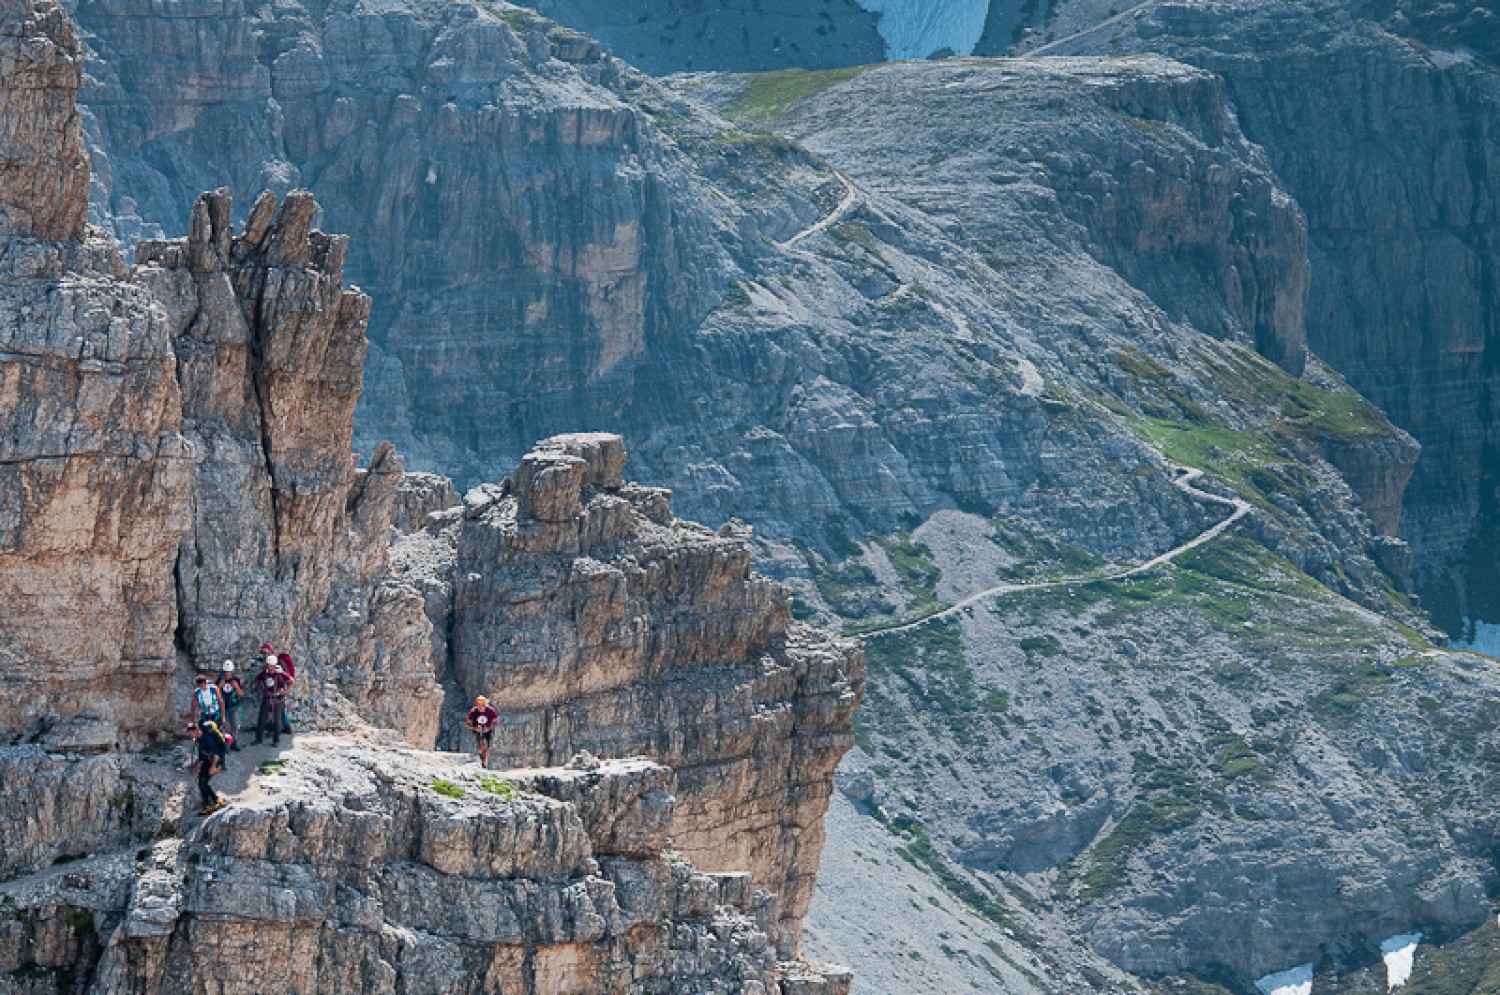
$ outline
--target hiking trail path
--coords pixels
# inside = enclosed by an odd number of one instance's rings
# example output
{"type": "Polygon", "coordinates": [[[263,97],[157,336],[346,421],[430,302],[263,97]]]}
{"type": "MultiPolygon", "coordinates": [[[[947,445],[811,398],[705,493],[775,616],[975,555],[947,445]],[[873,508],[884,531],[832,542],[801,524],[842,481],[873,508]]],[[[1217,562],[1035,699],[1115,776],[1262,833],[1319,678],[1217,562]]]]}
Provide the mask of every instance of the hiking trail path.
{"type": "Polygon", "coordinates": [[[1238,497],[1226,497],[1199,489],[1193,483],[1203,475],[1203,471],[1173,463],[1179,474],[1172,482],[1177,488],[1193,498],[1233,508],[1228,516],[1186,541],[1143,563],[1104,572],[1029,582],[1006,582],[971,594],[953,604],[920,617],[854,633],[859,639],[876,638],[912,630],[933,621],[950,617],[982,601],[1005,594],[1070,586],[1085,583],[1123,579],[1143,574],[1173,561],[1182,555],[1207,543],[1221,535],[1252,510],[1250,503],[1238,497]]]}

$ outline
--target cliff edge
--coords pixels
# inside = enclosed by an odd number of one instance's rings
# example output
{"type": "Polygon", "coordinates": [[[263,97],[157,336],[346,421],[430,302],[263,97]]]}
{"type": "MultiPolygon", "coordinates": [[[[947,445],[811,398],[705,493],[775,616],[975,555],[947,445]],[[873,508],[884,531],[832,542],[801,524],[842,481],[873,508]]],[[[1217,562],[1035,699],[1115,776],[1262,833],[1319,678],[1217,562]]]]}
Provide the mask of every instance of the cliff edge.
{"type": "Polygon", "coordinates": [[[786,590],[754,574],[739,526],[716,533],[671,517],[668,492],[624,483],[624,440],[606,434],[548,439],[510,478],[459,501],[445,480],[405,473],[399,454],[383,444],[361,469],[350,448],[371,302],[341,280],[347,240],[312,227],[319,207],[305,190],[258,199],[236,232],[227,191],[204,194],[193,207],[187,238],[140,242],[134,268],[84,218],[89,177],[75,104],[82,53],[55,0],[0,6],[3,157],[0,167],[0,335],[0,514],[7,540],[0,552],[0,836],[0,993],[213,991],[846,993],[850,974],[792,960],[822,842],[821,822],[864,679],[858,646],[791,622],[786,590]],[[193,672],[248,658],[268,638],[298,654],[297,737],[286,747],[233,753],[219,782],[234,804],[200,821],[190,814],[178,730],[193,672]],[[525,769],[491,773],[432,746],[459,742],[463,697],[487,691],[506,716],[496,753],[525,769]]]}

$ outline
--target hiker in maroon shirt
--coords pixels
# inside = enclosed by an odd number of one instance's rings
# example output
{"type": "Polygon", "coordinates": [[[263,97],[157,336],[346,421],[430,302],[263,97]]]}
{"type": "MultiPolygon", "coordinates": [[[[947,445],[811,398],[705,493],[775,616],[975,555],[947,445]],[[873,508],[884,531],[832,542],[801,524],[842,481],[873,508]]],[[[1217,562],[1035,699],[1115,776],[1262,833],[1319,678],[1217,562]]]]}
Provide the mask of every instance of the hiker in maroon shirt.
{"type": "Polygon", "coordinates": [[[476,735],[477,751],[482,766],[487,768],[492,735],[498,722],[498,712],[488,704],[487,697],[477,696],[475,705],[468,713],[466,725],[476,735]]]}
{"type": "Polygon", "coordinates": [[[255,677],[254,684],[262,699],[258,715],[256,744],[262,744],[269,720],[273,745],[278,747],[282,729],[285,699],[292,681],[282,672],[280,665],[272,658],[255,677]]]}
{"type": "Polygon", "coordinates": [[[292,734],[289,710],[289,701],[291,689],[296,680],[296,667],[292,655],[287,652],[281,652],[275,656],[283,673],[288,679],[288,686],[287,703],[283,707],[281,730],[288,735],[292,734]]]}

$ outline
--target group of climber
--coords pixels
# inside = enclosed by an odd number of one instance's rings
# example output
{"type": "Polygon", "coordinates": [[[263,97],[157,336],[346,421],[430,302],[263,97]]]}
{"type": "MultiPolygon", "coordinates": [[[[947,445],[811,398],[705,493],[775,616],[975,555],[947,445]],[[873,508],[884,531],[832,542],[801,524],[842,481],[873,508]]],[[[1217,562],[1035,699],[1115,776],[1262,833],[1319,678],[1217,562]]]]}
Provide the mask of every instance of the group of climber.
{"type": "MultiPolygon", "coordinates": [[[[207,815],[222,808],[226,802],[212,788],[211,778],[226,765],[229,752],[239,751],[242,714],[249,694],[232,660],[225,660],[216,678],[201,673],[195,680],[188,733],[196,742],[195,766],[202,803],[201,814],[207,815]]],[[[277,653],[269,643],[262,644],[257,661],[261,667],[249,685],[260,698],[254,743],[260,745],[269,729],[273,746],[280,746],[280,735],[292,732],[285,705],[296,680],[296,665],[290,653],[277,653]]],[[[481,694],[467,714],[466,725],[476,738],[476,751],[482,766],[488,767],[491,742],[499,721],[499,713],[481,694]]]]}
{"type": "MultiPolygon", "coordinates": [[[[198,744],[195,764],[202,803],[201,813],[206,815],[223,807],[225,801],[212,789],[211,777],[226,765],[228,753],[242,749],[239,742],[243,713],[249,693],[240,678],[232,660],[225,660],[216,678],[201,673],[195,680],[188,733],[198,744]]],[[[297,678],[294,658],[287,652],[277,653],[271,644],[263,643],[255,662],[261,667],[249,685],[259,697],[255,744],[263,743],[267,730],[271,733],[273,746],[280,746],[280,735],[293,733],[285,705],[297,678]]]]}

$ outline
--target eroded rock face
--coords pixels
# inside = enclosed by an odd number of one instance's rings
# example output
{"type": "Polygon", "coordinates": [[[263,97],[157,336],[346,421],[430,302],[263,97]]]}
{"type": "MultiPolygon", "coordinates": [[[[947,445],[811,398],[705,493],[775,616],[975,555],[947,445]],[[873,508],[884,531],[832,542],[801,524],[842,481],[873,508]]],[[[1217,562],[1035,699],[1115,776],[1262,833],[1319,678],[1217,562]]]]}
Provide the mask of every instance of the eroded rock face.
{"type": "Polygon", "coordinates": [[[87,213],[90,173],[75,96],[82,83],[83,50],[60,4],[27,0],[6,0],[0,7],[0,136],[0,232],[55,242],[82,238],[87,213]]]}
{"type": "Polygon", "coordinates": [[[791,951],[812,893],[833,767],[852,743],[851,721],[864,681],[863,659],[856,646],[791,622],[785,588],[751,572],[747,538],[728,529],[721,535],[671,516],[668,492],[624,482],[624,444],[617,435],[564,435],[540,443],[504,486],[476,488],[459,509],[428,516],[426,529],[396,542],[394,573],[428,589],[434,631],[449,634],[438,654],[451,663],[444,680],[455,689],[445,744],[466,746],[460,715],[475,695],[486,694],[502,713],[493,756],[503,765],[553,764],[581,749],[607,756],[644,754],[674,767],[678,807],[671,831],[677,848],[704,868],[750,870],[757,884],[779,893],[782,905],[778,942],[791,951]]]}
{"type": "Polygon", "coordinates": [[[623,995],[627,993],[845,995],[848,972],[778,963],[770,935],[776,927],[776,903],[744,874],[703,874],[667,850],[673,805],[667,769],[647,761],[585,762],[560,768],[481,777],[474,766],[447,757],[316,735],[282,758],[285,766],[236,805],[182,839],[166,839],[122,860],[105,853],[79,861],[62,873],[0,884],[0,970],[14,978],[26,973],[50,993],[61,969],[96,992],[190,993],[209,987],[229,993],[342,991],[623,995]]]}
{"type": "Polygon", "coordinates": [[[1048,53],[1162,52],[1220,74],[1246,134],[1264,148],[1279,177],[1307,214],[1313,277],[1308,305],[1309,344],[1424,446],[1408,495],[1400,532],[1414,547],[1416,587],[1439,624],[1458,634],[1464,619],[1500,616],[1500,573],[1494,554],[1500,521],[1494,475],[1478,469],[1492,464],[1500,441],[1492,347],[1497,336],[1496,273],[1500,242],[1493,194],[1500,182],[1496,124],[1500,98],[1494,12],[1481,4],[1342,4],[1325,0],[1286,0],[1281,3],[1165,4],[1059,42],[1048,53]],[[1339,85],[1307,87],[1308,80],[1339,80],[1339,85]]]}
{"type": "MultiPolygon", "coordinates": [[[[370,300],[341,284],[346,241],[311,228],[318,207],[306,191],[261,196],[236,235],[227,192],[197,200],[185,239],[140,242],[133,272],[98,235],[37,241],[33,211],[2,232],[6,350],[0,406],[7,427],[0,616],[11,652],[0,666],[0,733],[28,732],[34,742],[0,747],[0,990],[33,992],[360,991],[845,995],[849,974],[782,962],[807,903],[833,765],[845,747],[863,673],[856,648],[789,626],[785,591],[750,572],[747,546],[673,521],[665,492],[625,485],[623,440],[602,434],[559,437],[538,448],[514,482],[461,505],[446,480],[405,476],[402,459],[384,443],[360,470],[350,450],[370,300]],[[298,746],[255,772],[228,761],[237,804],[206,824],[184,815],[183,759],[116,750],[182,722],[172,697],[189,670],[245,658],[266,638],[300,656],[298,746]],[[681,777],[647,759],[490,777],[457,760],[379,744],[436,740],[443,692],[437,681],[458,628],[466,641],[448,683],[505,684],[504,671],[546,666],[543,656],[512,661],[476,643],[480,636],[579,640],[558,662],[577,678],[529,690],[513,680],[496,701],[517,717],[517,739],[501,753],[550,757],[568,741],[617,754],[655,752],[695,766],[681,777]],[[403,579],[389,570],[392,519],[469,535],[436,561],[464,571],[403,579]],[[566,709],[590,731],[550,733],[540,750],[530,720],[566,709]],[[532,611],[509,592],[552,577],[564,583],[532,611]],[[702,874],[668,849],[670,835],[725,873],[702,874]],[[699,781],[714,763],[741,775],[708,791],[699,781]],[[620,597],[595,605],[611,570],[620,597]]],[[[45,4],[3,22],[57,30],[24,43],[28,54],[77,51],[60,13],[45,4]]],[[[76,140],[77,121],[62,113],[50,125],[76,140]]],[[[71,107],[67,85],[40,104],[71,107]]]]}
{"type": "Polygon", "coordinates": [[[223,659],[247,661],[266,640],[307,662],[302,696],[320,710],[334,688],[369,720],[399,729],[410,742],[432,745],[442,695],[426,662],[427,623],[415,590],[384,585],[389,528],[404,462],[389,444],[377,448],[367,468],[357,470],[351,449],[353,410],[361,388],[370,298],[341,284],[347,239],[310,228],[318,207],[306,191],[258,198],[240,235],[232,231],[230,197],[223,190],[199,197],[186,239],[140,242],[135,280],[162,301],[169,316],[182,392],[183,428],[192,452],[191,527],[182,542],[176,568],[182,649],[195,669],[215,670],[223,659]]]}
{"type": "Polygon", "coordinates": [[[0,626],[6,651],[0,655],[0,735],[29,732],[86,712],[103,724],[100,736],[133,741],[166,720],[176,614],[170,563],[184,520],[183,507],[188,481],[169,321],[153,297],[126,282],[124,265],[112,244],[83,228],[89,170],[73,103],[82,58],[71,28],[55,2],[0,6],[0,143],[0,352],[0,513],[0,626]]]}
{"type": "Polygon", "coordinates": [[[242,236],[231,233],[229,196],[224,192],[202,196],[194,207],[189,238],[172,242],[142,242],[137,248],[137,281],[152,290],[171,314],[183,396],[184,431],[194,448],[193,524],[179,557],[183,640],[202,667],[247,655],[264,640],[280,645],[304,630],[326,604],[336,563],[331,562],[336,531],[343,526],[354,470],[350,425],[360,386],[369,298],[340,286],[346,239],[309,230],[317,206],[306,192],[290,194],[279,207],[269,193],[257,202],[242,236]]]}

